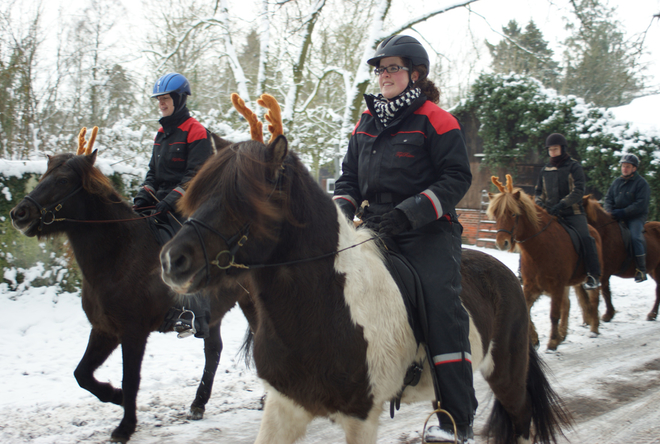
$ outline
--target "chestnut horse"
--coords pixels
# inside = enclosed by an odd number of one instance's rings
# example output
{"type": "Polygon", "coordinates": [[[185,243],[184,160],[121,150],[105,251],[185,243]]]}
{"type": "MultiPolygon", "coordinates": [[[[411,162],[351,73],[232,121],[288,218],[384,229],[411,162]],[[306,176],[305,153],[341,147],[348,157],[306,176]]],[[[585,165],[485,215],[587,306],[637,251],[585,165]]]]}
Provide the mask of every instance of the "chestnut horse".
{"type": "MultiPolygon", "coordinates": [[[[598,289],[585,291],[580,284],[586,280],[585,267],[574,247],[568,232],[558,223],[556,219],[534,203],[533,199],[519,188],[513,188],[511,175],[507,175],[507,183],[504,187],[494,175],[491,179],[500,191],[498,194],[489,193],[490,202],[487,211],[488,217],[496,221],[496,245],[501,250],[514,251],[517,247],[520,251],[524,294],[529,310],[542,293],[547,293],[551,298],[551,307],[550,311],[551,329],[549,341],[547,346],[548,350],[555,350],[567,335],[570,302],[568,297],[570,285],[574,288],[583,311],[584,322],[590,325],[592,338],[597,336],[599,324],[598,309],[598,289]]],[[[538,334],[532,321],[530,312],[530,335],[534,346],[539,344],[538,334]]],[[[590,227],[590,233],[596,239],[599,261],[602,255],[601,242],[596,230],[590,227]]]]}
{"type": "MultiPolygon", "coordinates": [[[[344,429],[348,444],[375,444],[379,419],[385,403],[402,395],[402,402],[430,401],[434,396],[430,367],[423,346],[417,345],[399,288],[391,276],[374,232],[366,228],[356,229],[321,188],[295,153],[289,152],[286,137],[279,135],[267,145],[259,141],[246,141],[231,146],[204,164],[183,198],[181,208],[191,218],[161,252],[163,280],[180,293],[196,292],[247,276],[252,284],[258,322],[254,330],[254,359],[259,377],[265,381],[268,393],[256,443],[292,443],[304,436],[308,424],[316,417],[329,417],[344,429]],[[405,374],[415,361],[424,367],[419,385],[403,388],[405,374]]],[[[528,313],[516,275],[492,256],[469,249],[462,254],[462,301],[470,316],[471,361],[474,369],[479,368],[496,396],[487,434],[498,443],[551,442],[571,420],[547,381],[540,359],[528,339],[528,313]]],[[[239,97],[232,97],[236,107],[243,113],[248,113],[239,97]]],[[[272,96],[268,98],[269,115],[277,105],[272,96]]]]}
{"type": "MultiPolygon", "coordinates": [[[[62,233],[68,238],[83,276],[81,300],[83,308],[92,326],[86,351],[74,373],[79,384],[104,402],[110,402],[124,407],[124,414],[120,424],[112,433],[110,441],[126,443],[136,428],[136,400],[140,379],[141,365],[148,337],[152,331],[158,330],[166,314],[178,297],[160,278],[159,246],[147,224],[113,188],[110,182],[94,165],[98,151],[90,152],[93,142],[93,135],[85,151],[84,129],[80,138],[79,155],[61,154],[49,157],[47,170],[34,190],[25,197],[10,213],[14,226],[27,236],[45,237],[62,233]],[[94,373],[121,343],[123,369],[122,388],[116,388],[95,378],[94,373]]],[[[210,336],[204,340],[205,368],[190,413],[191,419],[201,419],[210,395],[221,352],[220,321],[240,295],[243,311],[250,312],[249,299],[239,286],[220,289],[233,297],[211,298],[210,336]]],[[[216,147],[223,140],[216,136],[216,147]]]]}
{"type": "MultiPolygon", "coordinates": [[[[622,270],[628,254],[624,248],[623,239],[619,225],[603,208],[597,201],[589,196],[584,196],[583,204],[589,222],[598,232],[601,237],[603,248],[607,253],[603,255],[603,269],[601,279],[601,285],[603,297],[608,311],[602,315],[602,320],[607,322],[612,319],[616,311],[613,307],[609,282],[610,276],[615,275],[622,278],[633,278],[635,274],[635,262],[632,258],[626,269],[622,270]]],[[[647,320],[651,321],[657,318],[660,301],[660,286],[658,286],[658,277],[660,277],[660,222],[647,222],[644,226],[644,234],[647,246],[647,254],[646,258],[648,274],[656,281],[656,298],[653,307],[647,316],[647,320]]]]}

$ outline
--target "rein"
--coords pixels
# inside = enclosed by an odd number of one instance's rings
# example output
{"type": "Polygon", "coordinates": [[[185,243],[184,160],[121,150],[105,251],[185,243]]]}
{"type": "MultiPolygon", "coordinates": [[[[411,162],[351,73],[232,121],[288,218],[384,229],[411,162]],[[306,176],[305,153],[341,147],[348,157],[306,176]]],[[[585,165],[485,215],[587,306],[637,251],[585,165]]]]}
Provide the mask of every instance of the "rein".
{"type": "Polygon", "coordinates": [[[197,219],[189,218],[184,224],[190,224],[195,230],[203,250],[205,262],[206,280],[208,285],[210,277],[210,265],[214,265],[222,270],[227,270],[233,267],[243,269],[250,270],[282,266],[290,265],[318,260],[336,255],[342,252],[356,247],[370,241],[378,239],[378,237],[373,237],[348,247],[314,257],[269,264],[255,264],[249,265],[235,263],[235,255],[242,246],[244,246],[248,239],[249,227],[249,222],[244,225],[239,231],[228,239],[222,234],[207,224],[197,219]],[[219,252],[213,261],[209,261],[205,244],[199,228],[200,226],[210,231],[221,238],[227,245],[228,249],[219,252]],[[229,261],[226,266],[220,265],[219,258],[224,254],[229,255],[229,261]]]}
{"type": "Polygon", "coordinates": [[[504,232],[510,235],[513,242],[516,243],[523,243],[539,235],[546,230],[555,219],[554,217],[550,217],[548,222],[541,230],[525,239],[521,240],[516,239],[514,233],[518,225],[520,215],[516,214],[515,219],[514,225],[511,231],[503,229],[498,229],[497,232],[504,232]]]}

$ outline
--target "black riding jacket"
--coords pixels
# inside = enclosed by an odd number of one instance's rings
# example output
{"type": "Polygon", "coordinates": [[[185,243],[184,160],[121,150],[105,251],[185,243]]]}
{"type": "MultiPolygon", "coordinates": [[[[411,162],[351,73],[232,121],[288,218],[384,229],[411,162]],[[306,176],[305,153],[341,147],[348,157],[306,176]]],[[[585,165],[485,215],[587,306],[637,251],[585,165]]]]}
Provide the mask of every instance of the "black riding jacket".
{"type": "Polygon", "coordinates": [[[379,120],[373,106],[373,95],[364,95],[368,109],[363,113],[352,134],[342,166],[342,174],[335,184],[334,199],[347,214],[353,215],[364,199],[375,204],[383,193],[390,195],[393,205],[405,213],[414,230],[449,213],[454,214],[456,205],[463,197],[469,188],[472,177],[462,129],[455,117],[428,100],[422,94],[409,106],[401,110],[385,128],[379,120]]]}
{"type": "Polygon", "coordinates": [[[585,176],[581,166],[575,159],[568,158],[556,167],[550,163],[546,164],[541,171],[535,190],[535,200],[536,204],[546,209],[550,209],[559,202],[563,202],[565,208],[561,210],[560,215],[565,216],[576,214],[584,214],[584,209],[582,205],[582,200],[585,190],[585,176]]]}
{"type": "Polygon", "coordinates": [[[153,203],[152,198],[144,187],[149,188],[159,200],[164,200],[173,208],[180,197],[185,194],[183,187],[196,173],[199,168],[208,158],[212,153],[212,146],[206,128],[190,115],[186,107],[171,119],[164,118],[160,120],[163,125],[158,131],[154,141],[153,149],[148,171],[142,187],[136,196],[153,203]]]}
{"type": "Polygon", "coordinates": [[[605,198],[604,209],[609,212],[615,209],[624,209],[625,213],[624,219],[647,218],[650,199],[650,188],[648,182],[636,172],[630,178],[620,177],[615,180],[609,188],[605,198]]]}

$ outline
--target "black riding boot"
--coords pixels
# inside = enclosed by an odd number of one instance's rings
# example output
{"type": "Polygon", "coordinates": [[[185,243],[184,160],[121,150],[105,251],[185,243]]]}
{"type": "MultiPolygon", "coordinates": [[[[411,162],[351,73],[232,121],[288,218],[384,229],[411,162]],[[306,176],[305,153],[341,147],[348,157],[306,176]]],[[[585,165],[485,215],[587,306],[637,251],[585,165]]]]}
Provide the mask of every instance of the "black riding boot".
{"type": "Polygon", "coordinates": [[[598,288],[600,276],[601,276],[600,263],[598,259],[598,255],[595,241],[590,235],[584,244],[585,264],[587,271],[587,279],[583,286],[584,290],[592,290],[598,288]]]}
{"type": "Polygon", "coordinates": [[[636,269],[635,276],[635,283],[639,283],[647,280],[646,267],[646,254],[640,255],[635,256],[636,269]]]}
{"type": "Polygon", "coordinates": [[[166,331],[173,329],[178,332],[178,338],[184,338],[193,334],[198,338],[207,338],[209,334],[210,308],[210,302],[208,298],[200,295],[193,295],[185,298],[182,303],[178,303],[169,310],[159,330],[166,331]]]}

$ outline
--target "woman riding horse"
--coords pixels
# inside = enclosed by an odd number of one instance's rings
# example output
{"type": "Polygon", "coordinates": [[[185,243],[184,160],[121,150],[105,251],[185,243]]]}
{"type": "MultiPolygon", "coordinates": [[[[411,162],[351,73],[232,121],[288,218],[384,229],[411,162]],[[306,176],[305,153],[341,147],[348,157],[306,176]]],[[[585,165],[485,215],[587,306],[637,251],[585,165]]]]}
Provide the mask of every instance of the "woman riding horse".
{"type": "Polygon", "coordinates": [[[428,331],[426,341],[433,359],[443,405],[457,421],[458,437],[454,436],[453,425],[445,419],[431,428],[426,440],[432,442],[462,442],[473,438],[472,423],[477,404],[473,387],[470,351],[468,316],[460,301],[461,285],[460,267],[462,229],[455,211],[455,206],[468,190],[472,178],[462,129],[455,117],[438,107],[439,91],[427,77],[430,64],[426,50],[415,38],[403,35],[388,37],[379,45],[373,57],[368,60],[378,78],[381,95],[364,95],[367,107],[353,133],[342,166],[342,173],[335,185],[334,198],[351,221],[362,200],[370,202],[362,217],[367,225],[375,228],[409,261],[420,276],[426,308],[428,331]]]}
{"type": "Polygon", "coordinates": [[[583,250],[587,274],[587,279],[583,286],[587,290],[597,289],[601,274],[600,265],[596,248],[595,240],[590,236],[587,221],[581,201],[585,191],[585,175],[579,163],[570,157],[567,151],[567,142],[563,134],[553,133],[547,137],[545,145],[551,160],[542,170],[535,189],[536,204],[547,210],[550,215],[561,217],[563,222],[578,233],[583,250]]]}

